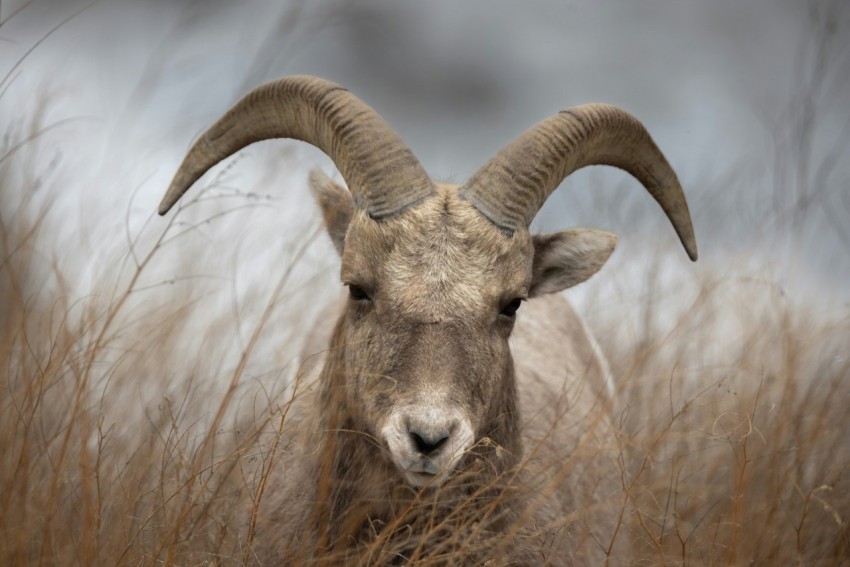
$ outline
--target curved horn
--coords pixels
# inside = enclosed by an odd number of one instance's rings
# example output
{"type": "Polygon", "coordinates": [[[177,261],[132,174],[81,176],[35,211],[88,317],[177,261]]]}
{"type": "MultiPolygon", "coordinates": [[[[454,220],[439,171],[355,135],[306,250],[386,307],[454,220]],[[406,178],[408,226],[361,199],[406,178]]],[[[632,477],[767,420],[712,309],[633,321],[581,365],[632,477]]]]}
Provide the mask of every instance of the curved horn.
{"type": "Polygon", "coordinates": [[[391,215],[418,202],[434,192],[433,183],[411,151],[400,138],[374,110],[339,85],[315,77],[293,76],[279,79],[257,87],[246,95],[200,137],[187,153],[158,209],[160,215],[165,214],[188,189],[212,166],[251,143],[272,138],[292,138],[315,145],[331,158],[341,173],[359,206],[365,207],[371,217],[379,218],[391,215]]]}
{"type": "Polygon", "coordinates": [[[576,170],[589,165],[609,165],[623,169],[639,180],[663,209],[678,235],[689,257],[695,261],[698,255],[696,242],[686,199],[675,173],[640,122],[624,110],[610,105],[589,104],[567,109],[535,125],[506,147],[474,174],[461,190],[461,195],[469,200],[489,219],[499,227],[509,231],[527,227],[549,196],[566,177],[576,170]]]}

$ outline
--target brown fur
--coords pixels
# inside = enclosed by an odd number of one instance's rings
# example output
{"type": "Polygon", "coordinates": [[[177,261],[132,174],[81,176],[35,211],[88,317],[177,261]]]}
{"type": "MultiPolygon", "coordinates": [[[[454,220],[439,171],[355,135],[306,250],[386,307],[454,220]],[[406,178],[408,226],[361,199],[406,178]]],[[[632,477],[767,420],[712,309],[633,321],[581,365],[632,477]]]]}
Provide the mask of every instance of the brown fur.
{"type": "Polygon", "coordinates": [[[588,254],[586,242],[574,255],[558,235],[545,237],[546,259],[527,230],[508,234],[496,228],[450,186],[439,186],[437,195],[387,220],[375,221],[338,198],[345,190],[316,177],[312,182],[319,202],[350,209],[338,214],[323,207],[326,222],[348,218],[345,232],[338,224],[327,227],[342,255],[341,280],[364,290],[372,301],[349,299],[332,329],[327,314],[319,321],[308,350],[315,352],[320,337],[330,337],[323,361],[317,361],[292,411],[287,452],[276,472],[273,497],[262,506],[258,553],[261,558],[291,563],[312,560],[395,563],[408,558],[440,563],[450,552],[453,562],[507,564],[560,564],[604,558],[612,543],[621,498],[610,499],[616,487],[616,441],[608,420],[610,408],[602,366],[580,319],[560,296],[550,295],[527,302],[514,319],[499,314],[504,305],[536,288],[544,294],[581,281],[600,268],[614,247],[612,236],[601,232],[588,254]],[[474,443],[445,481],[418,488],[407,483],[388,453],[381,426],[393,408],[413,406],[434,397],[459,406],[474,426],[474,443]],[[582,253],[588,262],[575,266],[582,253]]]}

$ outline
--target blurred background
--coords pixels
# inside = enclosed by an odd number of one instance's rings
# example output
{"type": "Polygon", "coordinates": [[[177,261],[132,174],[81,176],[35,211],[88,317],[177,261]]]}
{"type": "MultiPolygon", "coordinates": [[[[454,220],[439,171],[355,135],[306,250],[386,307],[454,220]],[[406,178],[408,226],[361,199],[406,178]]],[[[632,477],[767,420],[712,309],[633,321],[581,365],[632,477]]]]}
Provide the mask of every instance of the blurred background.
{"type": "MultiPolygon", "coordinates": [[[[10,132],[25,131],[37,116],[40,133],[43,185],[53,186],[49,226],[58,243],[82,232],[90,248],[74,252],[84,257],[103,255],[103,246],[121,245],[119,236],[149,222],[163,191],[189,144],[250,87],[286,74],[313,74],[339,82],[378,110],[411,146],[433,178],[461,183],[503,145],[532,124],[568,106],[595,101],[621,105],[643,121],[678,172],[691,204],[702,260],[697,269],[718,271],[757,267],[792,292],[844,303],[850,296],[850,105],[850,12],[846,2],[831,0],[604,1],[598,2],[539,0],[520,3],[501,0],[394,2],[387,0],[252,1],[182,0],[168,1],[117,0],[97,2],[0,2],[0,121],[7,140],[3,159],[20,158],[26,152],[10,147],[10,132]]],[[[598,226],[621,234],[621,246],[614,263],[650,245],[677,245],[665,218],[633,179],[615,169],[589,168],[572,176],[550,201],[536,223],[544,231],[577,225],[598,226]]],[[[336,173],[324,156],[303,144],[281,141],[247,149],[226,180],[231,188],[263,194],[275,209],[274,234],[286,234],[294,210],[309,202],[305,174],[314,163],[336,173]]],[[[13,208],[14,188],[5,188],[0,207],[13,208]]],[[[685,255],[676,249],[673,269],[689,269],[685,255]]]]}
{"type": "Polygon", "coordinates": [[[148,564],[248,560],[253,535],[244,535],[246,512],[260,508],[262,485],[272,467],[294,378],[312,361],[301,352],[309,322],[326,299],[342,293],[337,255],[322,231],[306,182],[314,166],[340,179],[330,159],[306,144],[278,139],[250,146],[209,171],[165,218],[154,211],[190,144],[251,87],[286,74],[313,74],[338,82],[371,105],[400,133],[436,180],[460,183],[526,128],[566,107],[589,102],[613,102],[642,120],[680,176],[694,220],[701,259],[691,264],[661,211],[633,178],[613,168],[589,167],[567,178],[534,221],[538,231],[588,225],[620,234],[618,248],[598,276],[566,293],[594,332],[617,380],[616,416],[622,437],[623,474],[639,517],[626,519],[639,565],[676,561],[722,564],[845,564],[848,555],[850,358],[850,3],[846,0],[530,0],[402,1],[378,0],[0,0],[0,369],[0,564],[148,564]]]}

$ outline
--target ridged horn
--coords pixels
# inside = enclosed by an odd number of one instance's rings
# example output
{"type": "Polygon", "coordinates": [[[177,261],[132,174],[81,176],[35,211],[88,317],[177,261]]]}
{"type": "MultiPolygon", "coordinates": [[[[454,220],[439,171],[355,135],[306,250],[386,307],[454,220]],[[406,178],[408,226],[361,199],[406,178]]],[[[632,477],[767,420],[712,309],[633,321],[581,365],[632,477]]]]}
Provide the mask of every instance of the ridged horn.
{"type": "Polygon", "coordinates": [[[434,193],[434,184],[412,152],[401,139],[373,109],[339,85],[315,77],[291,75],[259,86],[247,94],[197,140],[186,155],[158,209],[160,215],[164,215],[204,173],[220,161],[252,143],[273,138],[290,138],[300,140],[318,147],[332,159],[351,191],[358,206],[365,208],[370,216],[377,219],[397,213],[434,193]]]}
{"type": "Polygon", "coordinates": [[[469,179],[461,190],[461,195],[472,202],[478,210],[497,226],[511,232],[529,225],[545,201],[564,179],[576,170],[589,165],[609,165],[623,169],[640,181],[665,212],[691,260],[697,260],[697,246],[687,202],[677,176],[642,124],[627,112],[614,106],[602,104],[588,104],[567,109],[535,125],[501,150],[469,179]]]}

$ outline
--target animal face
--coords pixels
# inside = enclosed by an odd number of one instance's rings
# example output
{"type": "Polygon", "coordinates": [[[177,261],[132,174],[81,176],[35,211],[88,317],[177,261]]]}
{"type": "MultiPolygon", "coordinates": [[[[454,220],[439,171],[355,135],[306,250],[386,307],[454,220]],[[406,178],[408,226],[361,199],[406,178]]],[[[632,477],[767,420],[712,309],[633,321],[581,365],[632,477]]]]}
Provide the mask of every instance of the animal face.
{"type": "Polygon", "coordinates": [[[346,234],[340,275],[349,292],[344,331],[347,402],[365,428],[387,448],[389,455],[405,479],[415,485],[442,481],[476,440],[486,435],[504,409],[505,382],[512,369],[508,342],[519,302],[528,296],[532,273],[533,246],[527,231],[508,235],[493,226],[468,202],[458,198],[455,189],[446,187],[431,199],[388,220],[376,221],[360,210],[354,213],[346,234]]]}
{"type": "MultiPolygon", "coordinates": [[[[508,233],[491,224],[470,202],[459,197],[455,186],[440,186],[435,196],[390,218],[377,221],[355,207],[347,190],[322,177],[312,179],[314,192],[324,213],[329,232],[342,256],[341,280],[350,289],[339,337],[345,404],[357,427],[377,439],[402,476],[414,486],[443,483],[475,442],[485,437],[500,438],[499,427],[516,422],[513,371],[509,340],[520,303],[532,295],[563,289],[564,276],[553,250],[570,250],[554,236],[533,239],[526,229],[508,233]]],[[[614,245],[609,236],[600,236],[605,251],[595,253],[607,257],[614,245]]],[[[574,264],[568,271],[575,277],[581,262],[566,252],[574,264]]]]}

